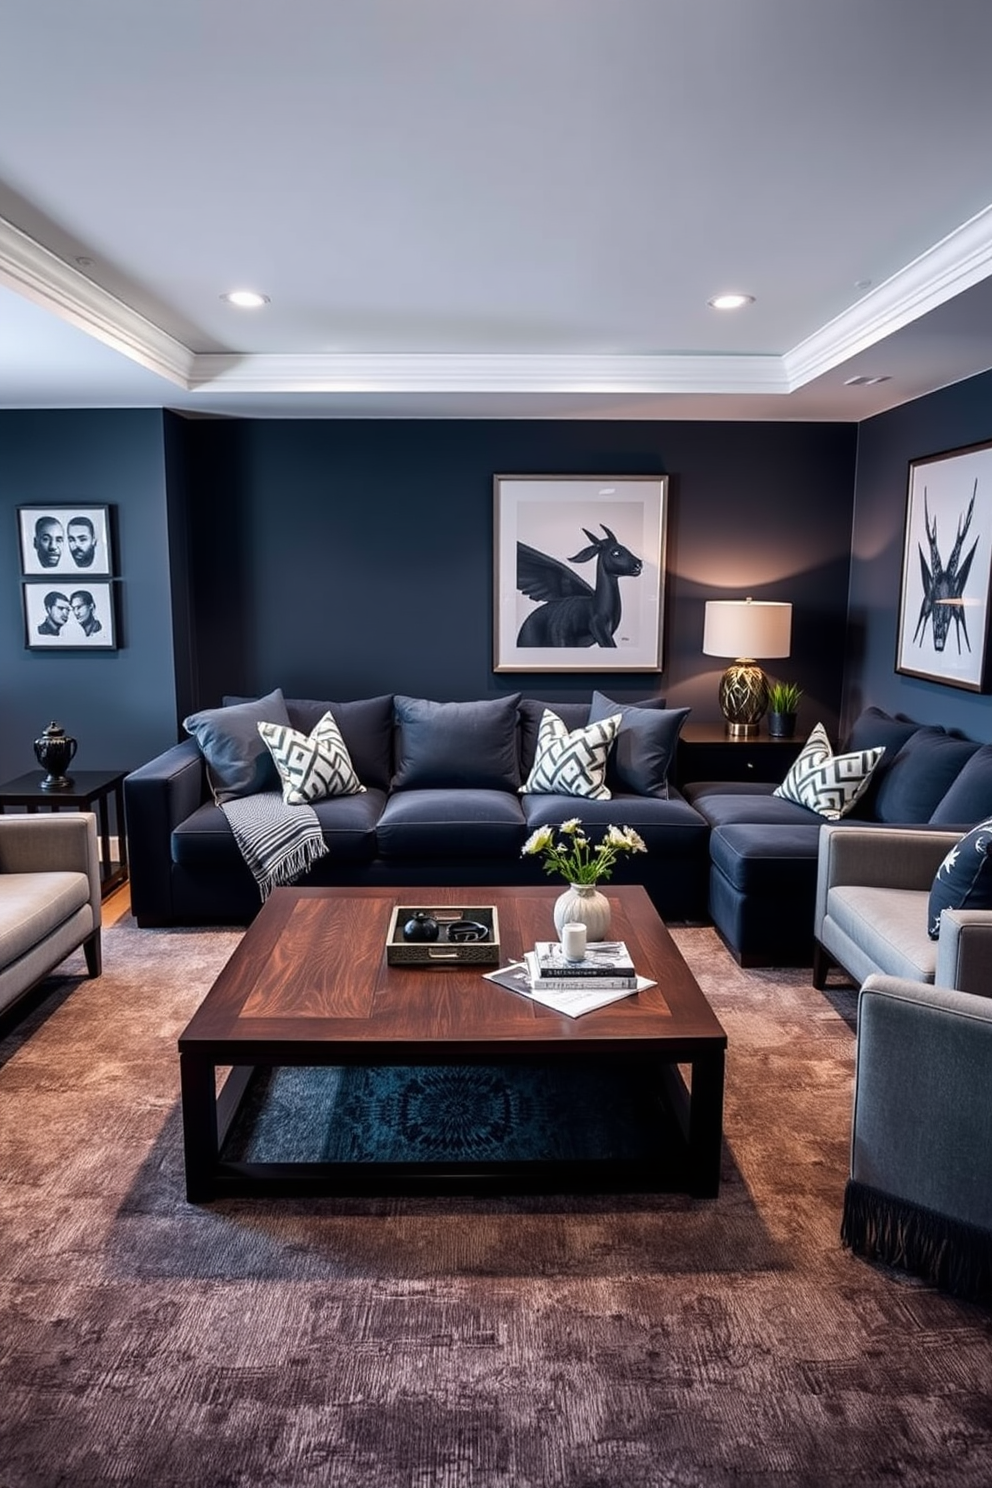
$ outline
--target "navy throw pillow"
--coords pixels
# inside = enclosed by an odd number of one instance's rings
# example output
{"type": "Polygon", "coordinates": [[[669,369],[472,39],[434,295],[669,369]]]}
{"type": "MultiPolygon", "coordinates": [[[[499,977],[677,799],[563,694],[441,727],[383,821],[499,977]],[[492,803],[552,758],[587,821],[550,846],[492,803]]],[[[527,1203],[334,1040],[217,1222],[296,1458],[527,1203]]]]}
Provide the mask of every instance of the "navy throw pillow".
{"type": "Polygon", "coordinates": [[[208,781],[217,805],[248,795],[280,788],[278,773],[268,749],[258,733],[257,724],[261,722],[290,725],[282,690],[278,688],[260,699],[219,708],[200,710],[184,719],[183,726],[196,740],[205,759],[208,781]]]}
{"type": "Polygon", "coordinates": [[[930,891],[928,911],[928,933],[931,939],[939,939],[941,912],[946,909],[992,910],[992,817],[975,827],[950,850],[937,871],[930,891]]]}
{"type": "Polygon", "coordinates": [[[976,742],[952,737],[939,727],[925,726],[917,729],[888,765],[874,798],[874,819],[883,823],[927,823],[966,763],[979,747],[976,742]]]}
{"type": "Polygon", "coordinates": [[[979,747],[967,761],[931,816],[930,823],[937,825],[957,826],[973,823],[992,816],[992,744],[986,744],[979,747]]]}
{"type": "Polygon", "coordinates": [[[589,723],[599,722],[618,713],[622,716],[620,727],[607,763],[607,783],[611,790],[644,795],[668,797],[668,774],[676,749],[680,731],[691,708],[664,709],[638,704],[619,704],[597,691],[593,695],[589,716],[589,723]]]}
{"type": "Polygon", "coordinates": [[[392,783],[393,790],[420,788],[469,788],[518,791],[520,784],[517,738],[517,711],[519,693],[500,699],[443,703],[403,696],[394,697],[396,765],[392,783]]]}

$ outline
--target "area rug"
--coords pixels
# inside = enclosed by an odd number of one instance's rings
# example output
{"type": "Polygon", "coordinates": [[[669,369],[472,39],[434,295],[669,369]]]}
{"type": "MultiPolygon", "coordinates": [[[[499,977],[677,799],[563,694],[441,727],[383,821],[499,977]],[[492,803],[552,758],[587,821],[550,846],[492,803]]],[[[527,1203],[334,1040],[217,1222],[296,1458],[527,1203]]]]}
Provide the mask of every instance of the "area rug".
{"type": "Polygon", "coordinates": [[[527,1065],[352,1068],[287,1068],[260,1071],[250,1085],[237,1122],[221,1153],[231,1161],[425,1164],[646,1160],[670,1132],[661,1093],[647,1070],[607,1068],[592,1063],[564,1068],[527,1065]]]}
{"type": "Polygon", "coordinates": [[[492,1198],[239,1199],[192,1207],[185,1202],[176,1039],[239,938],[232,931],[138,931],[128,919],[105,933],[104,976],[88,982],[80,956],[46,984],[34,1007],[0,1043],[0,1488],[247,1488],[791,1488],[795,1485],[984,1488],[992,1481],[992,1313],[849,1255],[838,1239],[850,1134],[856,991],[841,985],[818,993],[805,970],[741,971],[708,928],[674,928],[677,941],[729,1035],[722,1188],[715,1201],[675,1194],[539,1195],[492,1198]]]}

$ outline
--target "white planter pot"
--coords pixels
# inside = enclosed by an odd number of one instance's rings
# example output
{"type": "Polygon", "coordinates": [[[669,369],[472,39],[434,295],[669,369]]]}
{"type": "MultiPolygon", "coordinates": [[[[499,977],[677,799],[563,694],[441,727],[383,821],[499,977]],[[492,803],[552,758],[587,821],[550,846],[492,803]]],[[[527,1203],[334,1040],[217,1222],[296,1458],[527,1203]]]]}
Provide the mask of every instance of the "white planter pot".
{"type": "Polygon", "coordinates": [[[594,885],[579,885],[571,884],[556,900],[554,908],[554,921],[559,941],[563,925],[568,922],[585,924],[588,942],[601,941],[609,938],[611,919],[610,900],[594,885]]]}

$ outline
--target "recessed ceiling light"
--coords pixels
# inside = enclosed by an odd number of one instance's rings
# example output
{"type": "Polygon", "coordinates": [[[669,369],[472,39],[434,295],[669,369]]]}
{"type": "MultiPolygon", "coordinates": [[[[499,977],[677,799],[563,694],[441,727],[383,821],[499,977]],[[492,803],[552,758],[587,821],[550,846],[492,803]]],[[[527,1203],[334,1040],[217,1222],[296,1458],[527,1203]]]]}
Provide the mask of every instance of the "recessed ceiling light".
{"type": "Polygon", "coordinates": [[[269,297],[251,290],[236,290],[222,295],[222,299],[240,308],[257,308],[269,302],[269,297]]]}
{"type": "Polygon", "coordinates": [[[755,302],[755,296],[739,293],[722,293],[709,299],[708,303],[711,307],[722,310],[733,310],[755,302]]]}

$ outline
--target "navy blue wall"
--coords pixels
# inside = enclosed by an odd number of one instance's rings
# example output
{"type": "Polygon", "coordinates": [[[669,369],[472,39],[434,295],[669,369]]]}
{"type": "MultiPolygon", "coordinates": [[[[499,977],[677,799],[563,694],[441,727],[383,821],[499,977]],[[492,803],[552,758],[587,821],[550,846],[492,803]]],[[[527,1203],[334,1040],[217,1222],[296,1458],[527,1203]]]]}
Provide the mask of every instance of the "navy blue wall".
{"type": "Polygon", "coordinates": [[[627,699],[663,690],[671,704],[690,704],[698,721],[720,721],[716,686],[725,662],[701,656],[704,600],[722,595],[792,600],[795,606],[793,656],[771,668],[807,690],[800,727],[821,717],[832,734],[836,730],[842,686],[856,434],[854,425],[503,421],[251,421],[192,421],[185,426],[189,552],[176,566],[189,576],[191,612],[196,616],[195,703],[215,705],[224,692],[261,692],[280,684],[288,694],[342,699],[395,690],[444,699],[480,697],[518,690],[547,698],[585,697],[594,685],[627,699]],[[589,673],[581,675],[495,674],[492,669],[492,481],[499,474],[671,474],[664,674],[589,673]]]}
{"type": "Polygon", "coordinates": [[[12,411],[0,413],[0,563],[3,577],[0,622],[0,780],[37,768],[32,743],[51,720],[58,720],[80,743],[75,763],[79,769],[127,769],[154,753],[175,736],[175,695],[162,412],[135,411],[12,411]],[[30,651],[24,645],[16,507],[49,503],[110,504],[116,508],[121,648],[115,652],[66,653],[30,651]]]}
{"type": "Polygon", "coordinates": [[[992,705],[988,697],[895,673],[897,625],[910,460],[992,439],[992,373],[985,373],[862,423],[859,434],[849,618],[848,665],[844,691],[844,720],[850,721],[867,701],[924,722],[956,727],[975,740],[992,741],[992,705]]]}

